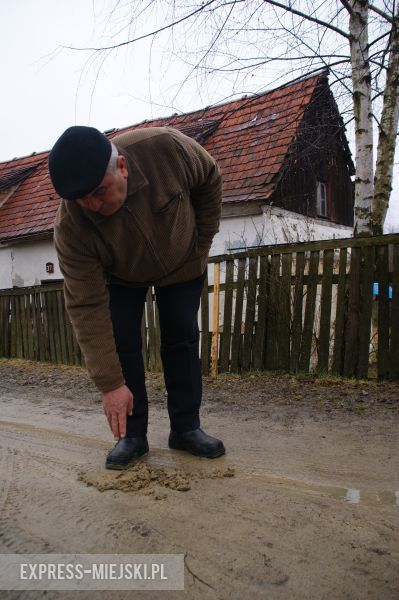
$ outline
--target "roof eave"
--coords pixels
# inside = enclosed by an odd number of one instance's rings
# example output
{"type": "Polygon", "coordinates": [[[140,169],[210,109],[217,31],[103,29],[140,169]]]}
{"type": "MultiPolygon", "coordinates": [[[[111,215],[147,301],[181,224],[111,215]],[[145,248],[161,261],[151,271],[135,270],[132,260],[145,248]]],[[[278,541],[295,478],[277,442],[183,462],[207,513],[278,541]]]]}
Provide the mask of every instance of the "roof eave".
{"type": "Polygon", "coordinates": [[[43,239],[53,239],[53,227],[49,230],[39,232],[27,234],[16,235],[8,237],[4,236],[0,238],[0,247],[5,247],[8,245],[12,245],[25,242],[31,241],[35,241],[43,239]]]}

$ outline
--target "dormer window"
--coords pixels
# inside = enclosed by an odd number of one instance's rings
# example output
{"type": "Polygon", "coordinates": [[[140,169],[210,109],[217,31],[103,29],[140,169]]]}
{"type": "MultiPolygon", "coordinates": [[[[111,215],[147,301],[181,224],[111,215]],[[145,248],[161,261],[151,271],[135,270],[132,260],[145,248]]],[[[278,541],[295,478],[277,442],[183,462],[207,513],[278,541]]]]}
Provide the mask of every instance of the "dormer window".
{"type": "Polygon", "coordinates": [[[0,173],[0,208],[5,204],[7,200],[11,197],[18,187],[21,182],[23,181],[36,169],[37,165],[33,165],[20,168],[10,168],[9,170],[5,170],[0,173]]]}
{"type": "Polygon", "coordinates": [[[325,182],[317,181],[317,215],[323,217],[327,217],[327,193],[326,186],[325,182]]]}

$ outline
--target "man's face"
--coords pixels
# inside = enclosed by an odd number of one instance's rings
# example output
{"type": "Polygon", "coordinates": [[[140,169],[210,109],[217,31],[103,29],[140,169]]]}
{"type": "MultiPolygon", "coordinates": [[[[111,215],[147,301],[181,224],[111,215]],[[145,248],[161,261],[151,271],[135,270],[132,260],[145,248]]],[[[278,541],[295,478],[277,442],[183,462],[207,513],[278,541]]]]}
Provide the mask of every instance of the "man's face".
{"type": "Polygon", "coordinates": [[[109,216],[117,212],[126,200],[127,192],[127,186],[128,172],[124,156],[117,156],[116,170],[112,171],[107,171],[102,181],[98,187],[89,194],[77,200],[77,202],[81,207],[105,216],[109,216]]]}

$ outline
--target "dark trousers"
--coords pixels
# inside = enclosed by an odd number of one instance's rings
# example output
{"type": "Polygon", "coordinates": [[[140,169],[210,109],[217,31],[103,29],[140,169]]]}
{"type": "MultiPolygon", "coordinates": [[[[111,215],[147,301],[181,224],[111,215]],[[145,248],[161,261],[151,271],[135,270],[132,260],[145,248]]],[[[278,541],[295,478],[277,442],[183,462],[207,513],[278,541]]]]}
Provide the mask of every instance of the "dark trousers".
{"type": "MultiPolygon", "coordinates": [[[[155,287],[156,300],[159,313],[161,340],[161,356],[163,365],[169,415],[172,429],[178,432],[190,431],[200,426],[199,412],[202,394],[201,366],[199,356],[199,333],[197,315],[206,272],[192,281],[161,287],[155,287]]],[[[145,300],[148,288],[130,288],[119,285],[109,284],[110,308],[116,346],[126,383],[133,394],[133,415],[127,418],[127,436],[140,436],[147,434],[148,414],[148,401],[145,383],[145,374],[142,353],[141,324],[145,300]]]]}

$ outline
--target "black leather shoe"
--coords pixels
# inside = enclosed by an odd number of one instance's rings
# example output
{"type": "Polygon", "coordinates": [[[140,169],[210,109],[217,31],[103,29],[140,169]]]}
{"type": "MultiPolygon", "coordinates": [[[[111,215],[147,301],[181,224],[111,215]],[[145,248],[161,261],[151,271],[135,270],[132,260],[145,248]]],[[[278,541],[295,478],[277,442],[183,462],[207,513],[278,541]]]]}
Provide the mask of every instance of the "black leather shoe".
{"type": "Polygon", "coordinates": [[[198,429],[182,433],[179,433],[172,430],[169,436],[169,447],[172,449],[184,450],[194,455],[210,458],[215,458],[225,454],[225,448],[222,441],[208,435],[199,428],[198,429]]]}
{"type": "Polygon", "coordinates": [[[106,468],[111,469],[122,470],[128,467],[130,463],[148,452],[149,449],[146,435],[139,437],[129,437],[121,438],[109,453],[106,458],[106,468]]]}

